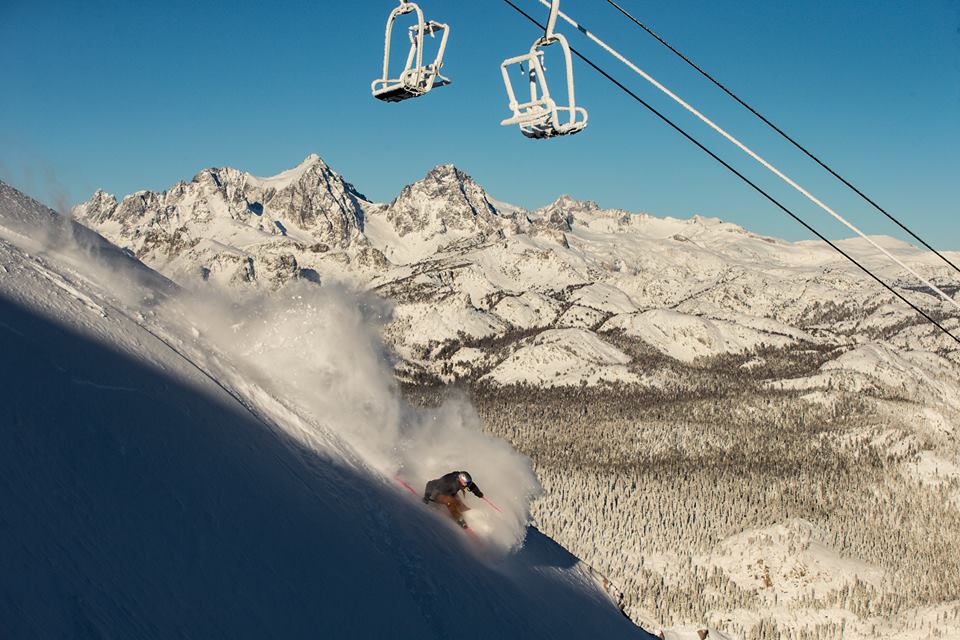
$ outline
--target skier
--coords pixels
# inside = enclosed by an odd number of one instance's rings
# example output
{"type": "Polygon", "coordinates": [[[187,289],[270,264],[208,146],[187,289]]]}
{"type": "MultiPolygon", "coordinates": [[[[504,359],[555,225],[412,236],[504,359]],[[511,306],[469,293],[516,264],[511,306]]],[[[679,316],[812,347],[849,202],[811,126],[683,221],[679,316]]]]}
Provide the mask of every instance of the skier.
{"type": "Polygon", "coordinates": [[[424,503],[437,502],[446,506],[454,520],[463,528],[467,530],[468,526],[463,516],[463,512],[469,509],[462,501],[458,493],[468,490],[479,498],[483,498],[483,493],[473,481],[469,473],[465,471],[454,471],[427,482],[423,499],[424,503]]]}

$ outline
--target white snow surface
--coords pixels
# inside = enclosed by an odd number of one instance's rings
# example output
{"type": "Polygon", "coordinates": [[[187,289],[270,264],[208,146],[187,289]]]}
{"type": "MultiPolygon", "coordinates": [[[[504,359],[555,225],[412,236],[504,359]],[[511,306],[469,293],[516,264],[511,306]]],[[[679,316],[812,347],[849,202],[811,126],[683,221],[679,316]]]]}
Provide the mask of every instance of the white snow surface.
{"type": "Polygon", "coordinates": [[[882,570],[858,560],[843,557],[823,541],[823,534],[807,521],[800,519],[793,519],[768,527],[745,531],[724,541],[701,563],[708,567],[719,567],[742,588],[756,591],[772,603],[774,594],[782,602],[795,601],[812,592],[819,596],[831,591],[841,589],[844,585],[851,586],[857,579],[877,587],[883,578],[882,570]]]}
{"type": "Polygon", "coordinates": [[[4,439],[0,454],[0,620],[4,637],[401,638],[623,638],[650,637],[629,622],[570,554],[526,524],[528,500],[539,489],[528,462],[505,443],[482,435],[469,404],[457,400],[429,413],[411,409],[398,400],[378,336],[376,303],[334,288],[295,286],[249,297],[194,296],[147,269],[99,237],[71,224],[0,183],[0,418],[4,439]],[[464,467],[505,512],[501,514],[474,500],[467,515],[479,538],[478,544],[395,482],[395,473],[419,489],[430,476],[464,467]]]}
{"type": "Polygon", "coordinates": [[[629,356],[603,341],[593,332],[582,329],[556,329],[542,332],[502,362],[482,379],[502,385],[521,383],[544,387],[585,385],[594,386],[602,383],[625,382],[637,382],[641,379],[624,366],[631,361],[629,356]]]}
{"type": "Polygon", "coordinates": [[[930,397],[943,404],[956,410],[960,410],[960,397],[956,393],[956,384],[960,377],[960,366],[936,354],[924,351],[897,351],[882,344],[872,343],[854,349],[823,365],[822,372],[845,371],[863,374],[889,388],[902,390],[908,397],[915,398],[930,397]]]}
{"type": "Polygon", "coordinates": [[[870,343],[852,349],[825,363],[815,375],[769,383],[772,387],[797,390],[834,388],[845,391],[884,390],[927,406],[923,422],[938,423],[944,420],[938,411],[956,412],[960,407],[960,397],[957,392],[960,375],[960,365],[940,355],[926,351],[910,350],[896,350],[887,345],[879,343],[870,343]]]}
{"type": "Polygon", "coordinates": [[[497,303],[494,309],[496,315],[508,322],[513,326],[520,329],[543,328],[550,326],[558,316],[561,307],[560,303],[540,293],[533,291],[529,291],[517,296],[507,296],[497,303]]]}
{"type": "Polygon", "coordinates": [[[792,336],[755,329],[740,323],[694,316],[670,310],[654,310],[635,314],[617,315],[602,325],[604,330],[620,329],[628,335],[638,337],[666,355],[684,362],[692,362],[698,358],[728,353],[738,353],[764,344],[772,346],[785,346],[795,343],[792,336]]]}

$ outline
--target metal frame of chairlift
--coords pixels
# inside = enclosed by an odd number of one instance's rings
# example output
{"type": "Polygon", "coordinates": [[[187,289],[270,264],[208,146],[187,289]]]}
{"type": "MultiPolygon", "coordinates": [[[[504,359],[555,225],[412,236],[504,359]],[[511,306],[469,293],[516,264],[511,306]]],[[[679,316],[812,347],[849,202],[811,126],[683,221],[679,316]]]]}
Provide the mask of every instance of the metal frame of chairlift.
{"type": "Polygon", "coordinates": [[[536,40],[528,53],[505,60],[501,65],[501,71],[513,116],[502,121],[501,125],[508,126],[516,123],[525,137],[542,139],[579,133],[587,126],[588,113],[584,108],[576,106],[574,81],[571,52],[568,42],[562,34],[553,32],[559,11],[560,0],[552,0],[551,10],[544,35],[536,40]],[[543,48],[558,42],[563,52],[565,62],[569,105],[559,107],[550,94],[545,75],[543,48]],[[530,100],[522,103],[518,102],[507,68],[518,63],[522,71],[526,63],[530,85],[530,100]],[[561,123],[560,113],[569,114],[569,121],[561,123]]]}
{"type": "Polygon", "coordinates": [[[434,88],[450,84],[450,80],[439,73],[449,33],[448,25],[432,21],[425,21],[422,11],[416,3],[400,0],[400,5],[390,13],[386,26],[383,71],[383,76],[370,83],[373,97],[388,102],[397,102],[424,95],[434,88]],[[404,69],[396,79],[389,79],[389,68],[393,25],[397,17],[415,11],[418,23],[408,28],[410,47],[404,69]],[[423,65],[423,47],[425,33],[434,38],[437,31],[442,31],[441,40],[436,58],[433,63],[423,65]]]}

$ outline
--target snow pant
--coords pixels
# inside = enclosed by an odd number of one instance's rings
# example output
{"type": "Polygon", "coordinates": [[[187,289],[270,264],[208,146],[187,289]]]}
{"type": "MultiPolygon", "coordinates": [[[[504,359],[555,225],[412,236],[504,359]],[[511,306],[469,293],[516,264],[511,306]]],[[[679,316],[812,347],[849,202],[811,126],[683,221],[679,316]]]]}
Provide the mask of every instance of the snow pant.
{"type": "Polygon", "coordinates": [[[460,521],[465,511],[469,509],[457,496],[441,495],[436,497],[436,502],[440,503],[446,506],[454,520],[460,521]]]}

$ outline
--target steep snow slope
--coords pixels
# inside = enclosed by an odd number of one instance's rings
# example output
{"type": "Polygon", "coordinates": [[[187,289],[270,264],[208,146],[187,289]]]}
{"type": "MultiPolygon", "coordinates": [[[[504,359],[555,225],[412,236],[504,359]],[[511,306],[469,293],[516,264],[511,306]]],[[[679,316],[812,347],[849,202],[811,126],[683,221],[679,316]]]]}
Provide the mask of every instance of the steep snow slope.
{"type": "Polygon", "coordinates": [[[14,243],[24,244],[38,248],[55,246],[70,250],[61,252],[60,257],[74,266],[78,266],[78,260],[102,275],[111,271],[122,271],[131,282],[143,286],[145,295],[162,295],[173,292],[176,288],[175,284],[148,267],[127,252],[122,251],[99,234],[58,214],[0,181],[0,237],[14,243]]]}
{"type": "MultiPolygon", "coordinates": [[[[474,547],[464,535],[374,470],[333,419],[326,428],[301,411],[301,399],[259,385],[264,373],[208,337],[177,299],[163,300],[151,280],[131,277],[143,267],[112,265],[113,280],[101,282],[101,271],[84,267],[97,259],[69,244],[38,241],[44,234],[10,230],[11,193],[7,190],[0,214],[0,419],[4,440],[0,456],[0,613],[4,638],[194,637],[213,638],[312,637],[431,638],[462,637],[647,637],[624,617],[571,556],[531,528],[523,547],[511,555],[474,547]]],[[[18,198],[19,225],[35,203],[18,198]]],[[[51,212],[35,209],[32,224],[35,232],[51,212]]]]}

